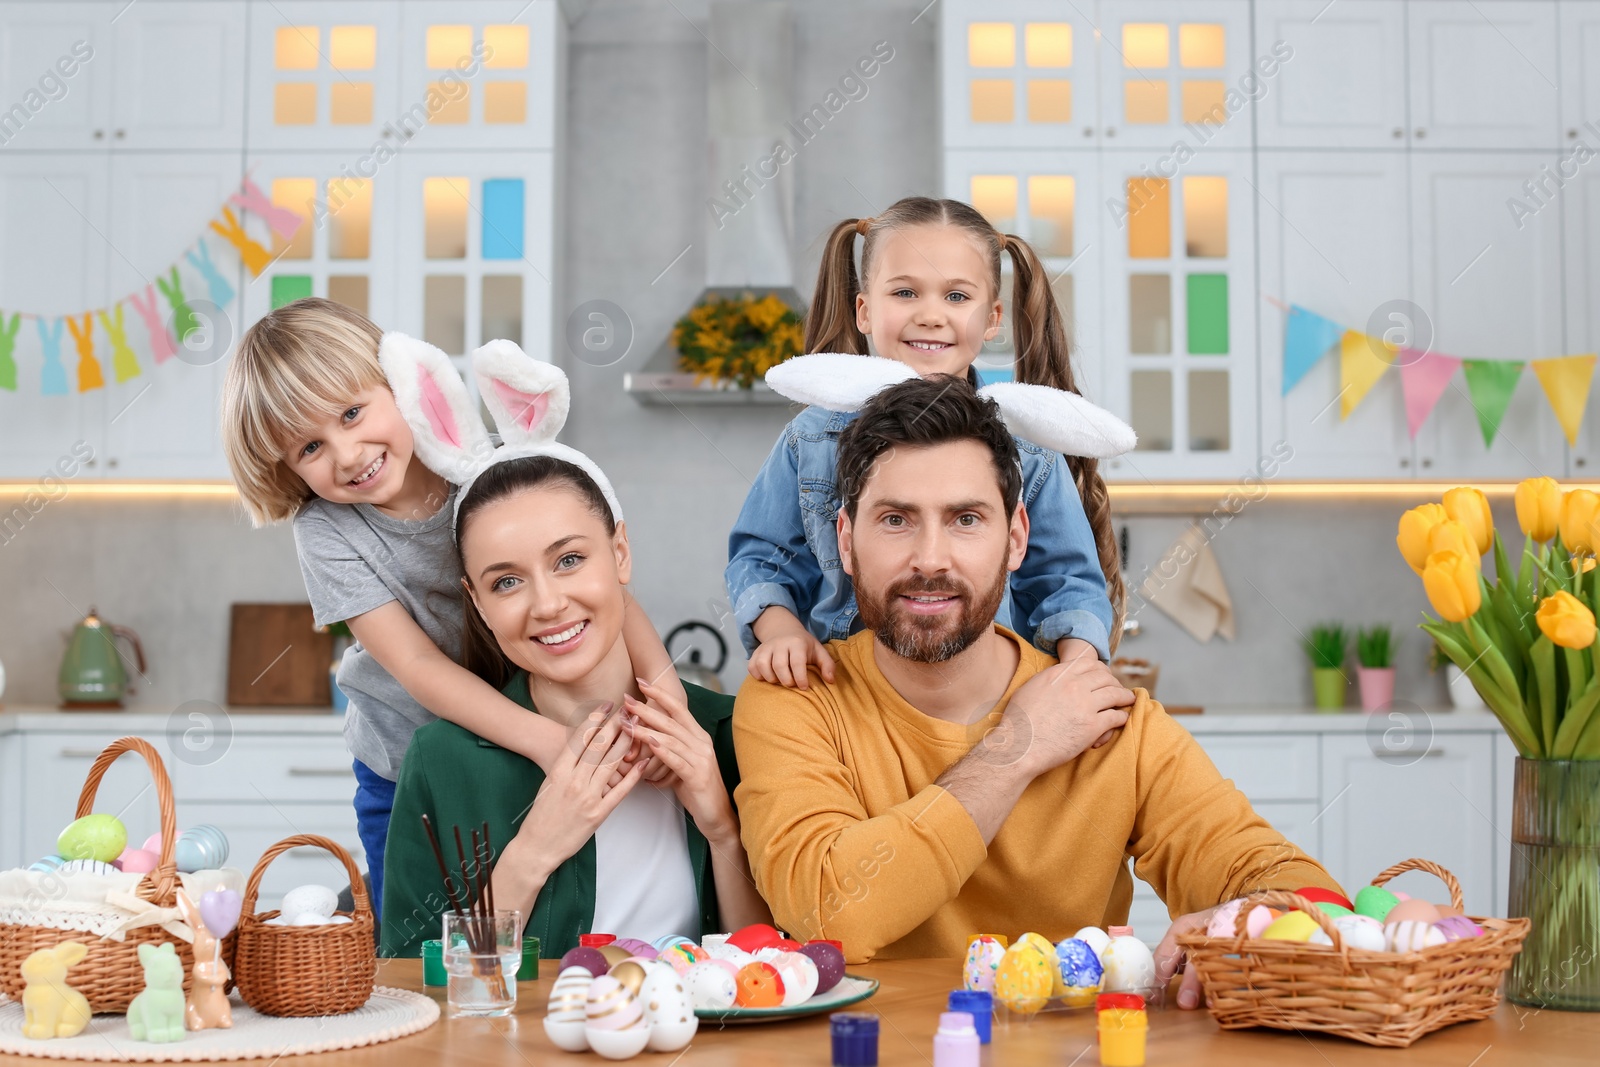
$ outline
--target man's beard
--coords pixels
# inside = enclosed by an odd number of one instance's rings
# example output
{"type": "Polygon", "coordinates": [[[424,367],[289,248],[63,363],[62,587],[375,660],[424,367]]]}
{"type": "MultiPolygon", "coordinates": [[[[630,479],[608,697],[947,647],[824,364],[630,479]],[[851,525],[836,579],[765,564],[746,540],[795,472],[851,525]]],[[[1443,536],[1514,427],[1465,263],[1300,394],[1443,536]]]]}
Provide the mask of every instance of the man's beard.
{"type": "Polygon", "coordinates": [[[914,577],[892,585],[880,596],[873,595],[858,584],[856,589],[859,614],[865,628],[874,631],[877,640],[898,656],[918,663],[939,663],[947,661],[968,648],[991,627],[1003,596],[1008,572],[1003,564],[992,584],[979,599],[966,583],[951,576],[936,580],[914,577]],[[899,602],[899,596],[952,595],[960,597],[958,611],[932,615],[918,615],[907,610],[899,602]]]}

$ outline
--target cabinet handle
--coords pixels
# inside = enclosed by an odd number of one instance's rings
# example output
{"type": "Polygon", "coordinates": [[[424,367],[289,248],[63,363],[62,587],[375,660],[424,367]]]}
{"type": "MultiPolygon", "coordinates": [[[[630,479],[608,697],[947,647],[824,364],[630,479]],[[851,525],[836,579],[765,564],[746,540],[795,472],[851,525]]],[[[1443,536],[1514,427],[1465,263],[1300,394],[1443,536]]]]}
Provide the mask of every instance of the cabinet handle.
{"type": "Polygon", "coordinates": [[[1567,131],[1567,135],[1569,139],[1576,139],[1578,135],[1578,130],[1574,128],[1567,131]]]}
{"type": "Polygon", "coordinates": [[[1409,458],[1399,458],[1399,466],[1403,469],[1408,468],[1410,464],[1409,458]]]}
{"type": "Polygon", "coordinates": [[[1575,465],[1578,467],[1582,467],[1586,466],[1586,458],[1581,456],[1575,458],[1575,465]]]}
{"type": "Polygon", "coordinates": [[[95,458],[91,458],[85,462],[85,466],[92,468],[97,465],[97,461],[95,458]]]}
{"type": "Polygon", "coordinates": [[[1426,134],[1425,129],[1419,127],[1414,132],[1414,137],[1419,140],[1425,138],[1426,134]]]}
{"type": "Polygon", "coordinates": [[[1116,134],[1116,127],[1107,127],[1104,135],[1108,138],[1113,138],[1116,134]]]}
{"type": "Polygon", "coordinates": [[[61,748],[58,758],[81,759],[94,759],[101,754],[102,749],[86,748],[61,748]]]}
{"type": "Polygon", "coordinates": [[[126,131],[122,129],[115,130],[114,137],[119,140],[125,139],[126,131]]]}
{"type": "Polygon", "coordinates": [[[1094,131],[1092,127],[1085,127],[1083,133],[1086,138],[1092,138],[1094,134],[1094,131]]]}
{"type": "Polygon", "coordinates": [[[117,468],[119,465],[119,460],[115,457],[108,459],[108,467],[113,468],[117,468]]]}
{"type": "Polygon", "coordinates": [[[289,767],[288,774],[293,777],[354,777],[354,772],[352,768],[327,768],[305,767],[289,767]]]}
{"type": "Polygon", "coordinates": [[[103,140],[105,136],[105,131],[101,129],[98,129],[93,132],[93,138],[97,140],[103,140]]]}
{"type": "Polygon", "coordinates": [[[1403,138],[1404,134],[1403,128],[1397,127],[1392,130],[1392,138],[1399,139],[1403,138]]]}
{"type": "Polygon", "coordinates": [[[1409,752],[1375,753],[1376,757],[1380,759],[1407,759],[1444,757],[1445,751],[1440,748],[1430,748],[1419,754],[1409,752]]]}
{"type": "Polygon", "coordinates": [[[1431,458],[1423,458],[1421,462],[1422,467],[1426,469],[1431,468],[1432,462],[1431,458]]]}

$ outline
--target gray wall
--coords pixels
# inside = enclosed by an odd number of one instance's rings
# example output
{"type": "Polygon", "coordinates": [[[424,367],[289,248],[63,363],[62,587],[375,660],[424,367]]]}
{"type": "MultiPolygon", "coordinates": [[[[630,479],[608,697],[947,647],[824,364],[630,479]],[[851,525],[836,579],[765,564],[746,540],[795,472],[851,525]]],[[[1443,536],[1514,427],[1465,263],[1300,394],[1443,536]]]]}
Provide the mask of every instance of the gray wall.
{"type": "MultiPolygon", "coordinates": [[[[606,368],[566,360],[575,393],[567,439],[607,469],[624,504],[637,557],[635,593],[662,631],[687,617],[716,621],[726,607],[721,581],[728,528],[788,413],[780,408],[642,407],[622,392],[622,374],[638,368],[704,284],[706,44],[699,31],[666,3],[595,3],[571,31],[561,313],[589,299],[607,299],[627,311],[637,338],[627,359],[606,368]],[[696,246],[658,280],[663,269],[689,244],[696,246]]],[[[222,700],[230,601],[304,599],[288,529],[252,530],[235,504],[215,501],[93,500],[70,496],[49,506],[0,552],[0,657],[9,675],[6,704],[52,703],[64,632],[90,604],[142,633],[152,669],[135,702],[159,708],[193,699],[222,700]]],[[[1240,640],[1200,646],[1152,608],[1140,614],[1146,631],[1123,650],[1162,663],[1161,697],[1174,702],[1221,704],[1309,703],[1309,680],[1294,630],[1326,617],[1391,622],[1408,632],[1398,693],[1427,705],[1443,699],[1442,683],[1422,669],[1425,640],[1411,630],[1425,604],[1420,585],[1391,547],[1401,502],[1279,501],[1270,495],[1235,519],[1213,543],[1235,600],[1240,640]]],[[[936,18],[915,4],[795,3],[796,100],[810,106],[873,42],[887,38],[897,51],[862,101],[850,104],[793,162],[798,280],[808,295],[824,232],[840,218],[875,213],[902,195],[938,193],[936,18]]],[[[1131,518],[1133,572],[1155,563],[1187,519],[1164,516],[1131,518]]],[[[723,678],[736,686],[744,670],[731,625],[723,626],[735,653],[723,678]]],[[[678,6],[697,19],[704,6],[678,6]]]]}

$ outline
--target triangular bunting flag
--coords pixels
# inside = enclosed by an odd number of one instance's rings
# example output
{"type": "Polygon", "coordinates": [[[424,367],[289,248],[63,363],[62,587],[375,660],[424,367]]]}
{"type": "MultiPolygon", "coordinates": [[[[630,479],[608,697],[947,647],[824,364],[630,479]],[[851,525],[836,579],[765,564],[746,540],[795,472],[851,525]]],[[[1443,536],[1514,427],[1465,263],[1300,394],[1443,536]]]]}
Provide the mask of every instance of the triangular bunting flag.
{"type": "Polygon", "coordinates": [[[1344,333],[1340,341],[1341,355],[1340,378],[1341,419],[1347,418],[1365,397],[1370,390],[1397,359],[1397,348],[1378,339],[1350,329],[1344,333]]]}
{"type": "Polygon", "coordinates": [[[1576,447],[1576,439],[1585,411],[1597,358],[1594,353],[1531,361],[1531,365],[1543,387],[1548,400],[1566,436],[1569,446],[1576,447]]]}
{"type": "Polygon", "coordinates": [[[1436,405],[1451,378],[1460,366],[1462,360],[1446,355],[1403,348],[1398,353],[1406,412],[1410,437],[1414,440],[1420,428],[1436,405]]]}
{"type": "Polygon", "coordinates": [[[1337,324],[1301,307],[1291,306],[1285,332],[1282,393],[1286,395],[1327,351],[1340,340],[1343,328],[1337,324]]]}
{"type": "Polygon", "coordinates": [[[1524,365],[1521,361],[1507,360],[1463,360],[1462,365],[1468,388],[1469,397],[1476,411],[1486,447],[1492,445],[1524,365]]]}

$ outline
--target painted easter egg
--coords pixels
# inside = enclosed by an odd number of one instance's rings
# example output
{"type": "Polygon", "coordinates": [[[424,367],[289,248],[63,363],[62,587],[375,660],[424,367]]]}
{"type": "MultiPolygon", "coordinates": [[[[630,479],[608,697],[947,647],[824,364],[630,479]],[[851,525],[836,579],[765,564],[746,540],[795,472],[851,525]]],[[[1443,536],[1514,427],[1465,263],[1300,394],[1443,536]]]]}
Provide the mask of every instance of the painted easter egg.
{"type": "Polygon", "coordinates": [[[816,992],[819,986],[819,973],[816,964],[804,953],[797,951],[786,952],[773,964],[782,978],[784,989],[783,1006],[795,1006],[809,1000],[816,992]]]}
{"type": "Polygon", "coordinates": [[[1393,893],[1382,887],[1369,885],[1359,890],[1354,903],[1354,911],[1358,914],[1365,915],[1384,923],[1390,910],[1399,902],[1399,898],[1393,893]]]}
{"type": "Polygon", "coordinates": [[[818,982],[816,994],[826,993],[835,987],[844,976],[846,964],[842,950],[833,944],[825,941],[811,941],[802,946],[801,952],[812,959],[818,971],[818,982]]]}
{"type": "Polygon", "coordinates": [[[1051,961],[1032,943],[1019,943],[1006,950],[994,975],[994,997],[1013,1010],[1025,1014],[1033,1014],[1042,1009],[1049,998],[1056,979],[1056,973],[1051,961]]]}
{"type": "Polygon", "coordinates": [[[650,1035],[647,1046],[651,1051],[666,1052],[675,1051],[687,1045],[697,1032],[698,1020],[694,1013],[694,1002],[686,987],[684,978],[668,966],[658,964],[650,968],[642,987],[640,998],[643,1005],[646,1023],[650,1026],[650,1035]]]}
{"type": "Polygon", "coordinates": [[[595,978],[589,987],[586,997],[586,1026],[588,1030],[611,1031],[630,1029],[643,1026],[643,1009],[634,993],[620,981],[609,974],[595,978]]]}
{"type": "Polygon", "coordinates": [[[1261,937],[1266,940],[1276,940],[1304,942],[1310,938],[1311,934],[1319,929],[1316,919],[1302,911],[1290,911],[1272,922],[1263,931],[1261,937]]]}
{"type": "Polygon", "coordinates": [[[1409,921],[1419,921],[1429,923],[1437,922],[1442,916],[1434,905],[1426,901],[1418,899],[1409,899],[1397,903],[1384,919],[1385,925],[1409,921]]]}
{"type": "Polygon", "coordinates": [[[782,935],[773,927],[767,924],[753,924],[731,934],[728,939],[728,943],[745,952],[753,954],[760,949],[767,947],[783,939],[782,935]]]}
{"type": "Polygon", "coordinates": [[[736,976],[718,965],[726,961],[707,961],[691,967],[682,977],[695,1009],[700,1010],[721,1010],[734,1006],[738,990],[736,976]]]}
{"type": "Polygon", "coordinates": [[[680,975],[686,974],[692,966],[709,958],[705,950],[691,942],[680,942],[668,946],[660,952],[657,958],[666,962],[680,975]]]}
{"type": "Polygon", "coordinates": [[[1103,968],[1102,989],[1107,992],[1123,992],[1142,993],[1154,984],[1155,964],[1151,950],[1143,942],[1132,936],[1120,936],[1113,939],[1101,956],[1103,968]]]}
{"type": "Polygon", "coordinates": [[[621,938],[613,943],[628,952],[630,956],[652,959],[658,955],[658,950],[650,943],[636,938],[621,938]]]}
{"type": "Polygon", "coordinates": [[[758,961],[746,965],[739,970],[736,980],[737,990],[735,1001],[740,1007],[778,1007],[784,1002],[785,987],[782,976],[772,964],[758,961]]]}
{"type": "Polygon", "coordinates": [[[67,860],[92,860],[109,864],[120,856],[127,845],[127,830],[122,821],[113,815],[96,813],[81,817],[67,826],[58,837],[57,853],[67,860]]]}
{"type": "Polygon", "coordinates": [[[1443,916],[1433,925],[1449,941],[1482,936],[1484,932],[1482,928],[1470,919],[1462,915],[1443,916]]]}
{"type": "Polygon", "coordinates": [[[585,968],[576,967],[564,970],[559,974],[550,994],[544,1024],[545,1030],[553,1044],[566,1051],[581,1052],[589,1047],[585,1036],[587,991],[594,978],[585,968]]]}
{"type": "Polygon", "coordinates": [[[610,968],[607,973],[611,977],[629,989],[630,993],[637,998],[646,976],[645,968],[640,961],[630,958],[610,968]]]}
{"type": "Polygon", "coordinates": [[[1065,939],[1054,946],[1054,954],[1063,984],[1070,988],[1099,987],[1103,973],[1102,962],[1089,943],[1077,938],[1065,939]]]}
{"type": "MultiPolygon", "coordinates": [[[[1382,924],[1368,916],[1353,914],[1334,917],[1333,923],[1343,943],[1349,948],[1370,951],[1386,951],[1387,943],[1382,924]]],[[[1308,937],[1308,944],[1332,945],[1331,938],[1319,928],[1308,937]]]]}
{"type": "Polygon", "coordinates": [[[158,855],[147,850],[129,847],[125,849],[114,862],[114,866],[126,873],[147,873],[154,870],[159,861],[158,855]]]}
{"type": "Polygon", "coordinates": [[[996,972],[1007,950],[995,939],[986,935],[976,937],[969,943],[967,955],[963,967],[963,987],[970,991],[994,992],[996,972]]]}
{"type": "Polygon", "coordinates": [[[1422,949],[1444,944],[1446,940],[1445,935],[1432,924],[1416,920],[1408,920],[1399,922],[1385,924],[1384,930],[1390,951],[1404,953],[1421,951],[1422,949]]]}
{"type": "Polygon", "coordinates": [[[589,971],[592,977],[598,977],[605,974],[609,969],[610,965],[606,958],[596,949],[588,946],[579,946],[568,951],[560,960],[558,970],[562,972],[571,967],[581,967],[589,971]]]}
{"type": "Polygon", "coordinates": [[[1337,892],[1319,887],[1312,886],[1299,889],[1294,891],[1300,896],[1314,903],[1325,903],[1334,904],[1347,911],[1353,910],[1352,902],[1337,892]]]}

